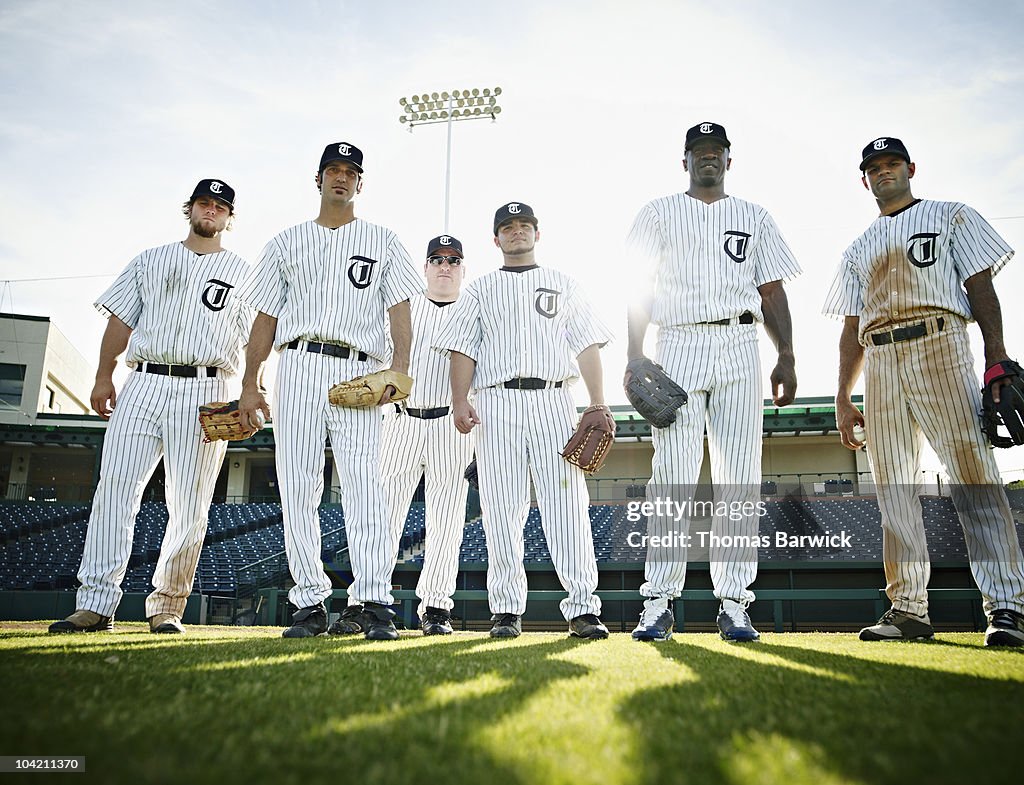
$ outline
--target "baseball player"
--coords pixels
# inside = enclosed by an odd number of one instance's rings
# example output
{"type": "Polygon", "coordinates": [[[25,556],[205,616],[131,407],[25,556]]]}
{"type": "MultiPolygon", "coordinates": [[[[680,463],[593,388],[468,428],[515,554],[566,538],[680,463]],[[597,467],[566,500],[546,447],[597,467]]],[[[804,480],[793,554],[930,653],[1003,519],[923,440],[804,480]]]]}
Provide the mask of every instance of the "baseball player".
{"type": "Polygon", "coordinates": [[[978,418],[981,402],[965,325],[975,319],[983,334],[986,368],[1006,360],[999,303],[991,279],[1011,258],[1014,252],[979,214],[962,203],[921,200],[913,197],[910,181],[917,170],[902,140],[882,136],[869,143],[862,152],[862,183],[873,193],[881,214],[844,254],[826,302],[825,313],[845,318],[840,344],[839,388],[836,399],[837,423],[843,444],[853,450],[864,445],[852,429],[863,426],[882,519],[884,565],[891,608],[877,623],[860,631],[861,641],[932,639],[927,590],[930,567],[919,496],[920,448],[924,435],[945,465],[953,485],[953,496],[965,533],[973,576],[982,594],[989,623],[984,641],[988,645],[1024,645],[1024,571],[1011,513],[996,463],[986,443],[978,418]],[[863,367],[866,381],[863,417],[851,401],[851,391],[863,367]]]}
{"type": "Polygon", "coordinates": [[[534,258],[539,225],[530,205],[513,201],[498,209],[493,222],[494,243],[502,252],[505,266],[472,282],[455,305],[449,321],[433,341],[434,348],[451,353],[451,382],[455,427],[466,435],[478,426],[476,450],[482,513],[488,551],[487,583],[492,619],[491,638],[516,638],[521,632],[521,617],[526,607],[527,581],[524,565],[524,528],[530,505],[529,478],[533,479],[545,534],[555,569],[568,595],[559,605],[574,637],[606,638],[609,632],[600,620],[601,600],[594,594],[598,577],[588,510],[589,498],[583,471],[561,458],[561,450],[576,428],[577,415],[568,386],[582,375],[593,406],[604,408],[600,350],[611,338],[574,279],[558,271],[540,267],[534,258]],[[476,392],[473,405],[468,399],[471,387],[476,392]]]}
{"type": "MultiPolygon", "coordinates": [[[[338,632],[363,632],[368,639],[396,639],[390,580],[398,543],[388,523],[379,471],[381,415],[379,409],[330,406],[326,392],[332,385],[379,369],[388,353],[386,330],[390,327],[392,369],[406,373],[410,346],[409,298],[423,287],[406,251],[392,231],[355,217],[354,202],[363,187],[363,152],[346,141],[326,146],[315,179],[321,195],[319,217],[282,231],[268,243],[241,294],[258,312],[251,332],[239,406],[240,415],[254,423],[271,412],[257,384],[259,370],[273,345],[281,353],[274,400],[277,473],[281,491],[287,556],[294,585],[288,596],[297,611],[283,637],[310,637],[327,633],[327,613],[324,601],[333,589],[321,563],[321,536],[317,509],[324,485],[324,441],[329,437],[342,484],[342,499],[354,578],[338,632]]],[[[394,390],[389,387],[380,403],[387,404],[394,390]]]]}
{"type": "MultiPolygon", "coordinates": [[[[730,509],[750,511],[759,499],[761,472],[762,396],[756,323],[763,323],[777,350],[779,357],[770,378],[776,406],[783,406],[794,400],[796,381],[790,313],[783,283],[801,271],[772,218],[761,206],[726,195],[723,181],[731,163],[730,142],[722,125],[706,121],[687,130],[683,166],[689,177],[689,190],[650,202],[638,213],[628,238],[631,256],[649,269],[650,289],[629,309],[629,361],[643,359],[646,330],[651,321],[659,326],[655,361],[691,396],[669,427],[652,429],[655,450],[648,495],[693,492],[699,476],[706,427],[717,511],[725,501],[730,509]]],[[[757,575],[756,548],[723,550],[711,547],[711,572],[716,596],[722,601],[717,621],[723,639],[748,642],[759,637],[746,612],[755,595],[748,588],[757,575]]],[[[685,549],[664,552],[649,546],[645,568],[644,609],[632,638],[643,641],[668,641],[674,629],[673,601],[683,589],[686,567],[685,549]]],[[[751,538],[759,532],[755,515],[715,516],[713,526],[715,533],[751,538]]],[[[681,519],[675,541],[685,542],[690,521],[681,519]]]]}
{"type": "Polygon", "coordinates": [[[424,269],[428,288],[412,297],[410,302],[413,336],[409,375],[416,381],[408,399],[384,410],[381,457],[381,471],[385,498],[396,540],[400,538],[410,501],[421,477],[425,477],[426,529],[424,560],[416,590],[421,601],[418,612],[423,635],[452,634],[451,613],[454,604],[450,597],[456,587],[460,548],[464,529],[468,485],[463,475],[473,456],[473,435],[461,434],[453,425],[448,357],[431,349],[431,342],[449,320],[464,277],[464,256],[462,242],[449,235],[441,235],[429,241],[424,269]]]}
{"type": "Polygon", "coordinates": [[[164,460],[169,518],[145,608],[152,633],[184,633],[181,620],[192,586],[207,527],[208,513],[220,467],[226,454],[227,441],[204,442],[198,419],[198,406],[228,399],[229,381],[239,370],[242,346],[253,316],[236,295],[250,268],[244,260],[221,247],[221,235],[232,223],[235,191],[220,179],[202,179],[182,208],[190,227],[186,240],[142,251],[94,304],[108,318],[90,405],[109,423],[103,444],[100,477],[93,502],[81,566],[75,613],[49,626],[52,633],[110,630],[123,593],[120,587],[128,566],[135,520],[146,484],[160,461],[164,460]],[[118,357],[127,347],[126,364],[133,369],[118,395],[112,380],[118,357]]]}

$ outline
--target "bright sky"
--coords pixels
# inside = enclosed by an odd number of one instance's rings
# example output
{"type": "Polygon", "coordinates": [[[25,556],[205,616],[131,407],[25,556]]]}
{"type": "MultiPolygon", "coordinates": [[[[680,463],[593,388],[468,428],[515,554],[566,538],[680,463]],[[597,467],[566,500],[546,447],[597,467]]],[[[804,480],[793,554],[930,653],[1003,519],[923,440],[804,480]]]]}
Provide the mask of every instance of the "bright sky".
{"type": "MultiPolygon", "coordinates": [[[[1019,42],[1024,29],[1024,6],[1009,1],[972,4],[917,0],[872,5],[794,0],[713,4],[677,0],[658,2],[379,3],[335,2],[63,2],[8,0],[0,9],[0,275],[0,310],[49,316],[91,362],[96,359],[104,322],[90,303],[141,249],[184,238],[187,229],[178,209],[200,177],[221,177],[237,189],[238,221],[224,244],[254,263],[267,239],[285,227],[316,216],[319,198],[312,180],[324,145],[349,140],[365,151],[366,181],[356,214],[394,229],[418,262],[429,238],[443,231],[444,125],[408,129],[398,122],[402,95],[502,86],[500,119],[456,123],[450,231],[465,243],[471,278],[501,264],[490,230],[494,209],[512,199],[531,203],[540,218],[539,262],[579,277],[619,338],[604,354],[609,402],[625,402],[619,383],[625,359],[625,300],[636,285],[622,259],[622,241],[639,207],[652,198],[687,188],[680,162],[685,128],[706,119],[724,124],[734,145],[726,191],[769,209],[806,272],[788,287],[794,322],[800,396],[834,396],[840,324],[819,314],[841,251],[874,219],[875,203],[859,182],[859,151],[877,135],[902,137],[918,165],[915,196],[964,201],[981,211],[1015,248],[1024,248],[1024,70],[1019,42]],[[60,276],[68,280],[20,283],[14,279],[60,276]]],[[[997,278],[1010,354],[1024,359],[1024,259],[1016,259],[997,278]]],[[[1024,448],[1000,453],[1004,468],[1024,467],[1024,448]]],[[[766,335],[762,342],[765,384],[774,357],[766,335]]]]}

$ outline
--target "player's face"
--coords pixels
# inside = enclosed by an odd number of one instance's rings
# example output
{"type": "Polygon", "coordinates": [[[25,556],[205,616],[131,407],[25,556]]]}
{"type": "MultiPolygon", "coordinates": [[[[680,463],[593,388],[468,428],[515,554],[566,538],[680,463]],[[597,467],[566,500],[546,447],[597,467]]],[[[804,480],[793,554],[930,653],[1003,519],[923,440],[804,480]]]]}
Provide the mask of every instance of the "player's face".
{"type": "Polygon", "coordinates": [[[686,153],[684,161],[684,168],[690,175],[692,182],[702,187],[713,187],[721,182],[731,163],[729,155],[729,149],[720,142],[713,139],[704,139],[696,141],[686,153]]]}
{"type": "Polygon", "coordinates": [[[512,219],[499,226],[498,234],[494,241],[504,254],[508,256],[526,254],[532,252],[539,237],[539,232],[530,221],[522,219],[512,219]]]}
{"type": "Polygon", "coordinates": [[[331,201],[349,202],[362,190],[362,177],[357,168],[347,161],[338,161],[327,164],[317,181],[324,199],[331,201]]]}
{"type": "Polygon", "coordinates": [[[862,182],[873,194],[880,201],[892,201],[905,195],[910,189],[910,179],[914,176],[915,167],[913,163],[908,163],[901,156],[887,154],[875,157],[868,162],[862,177],[862,182]]]}
{"type": "Polygon", "coordinates": [[[439,251],[428,259],[424,266],[424,272],[428,286],[428,293],[435,296],[449,296],[458,294],[464,276],[464,266],[461,258],[456,255],[443,251],[439,251]]]}
{"type": "Polygon", "coordinates": [[[211,197],[202,196],[195,199],[192,206],[190,217],[191,228],[196,235],[206,238],[213,238],[225,230],[230,217],[230,209],[222,202],[211,197]]]}

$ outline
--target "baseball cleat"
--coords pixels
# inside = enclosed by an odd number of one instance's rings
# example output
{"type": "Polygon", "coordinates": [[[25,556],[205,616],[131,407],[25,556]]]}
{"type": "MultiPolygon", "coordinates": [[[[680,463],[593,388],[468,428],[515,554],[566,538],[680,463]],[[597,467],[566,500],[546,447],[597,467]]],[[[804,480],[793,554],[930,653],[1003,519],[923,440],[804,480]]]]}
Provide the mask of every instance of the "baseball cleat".
{"type": "Polygon", "coordinates": [[[363,605],[362,619],[365,625],[364,637],[368,640],[397,640],[400,636],[392,620],[396,614],[392,609],[382,604],[368,602],[363,605]]]}
{"type": "Polygon", "coordinates": [[[859,636],[861,641],[916,640],[934,640],[934,631],[927,613],[923,616],[917,616],[891,607],[879,620],[876,624],[862,629],[859,636]]]}
{"type": "Polygon", "coordinates": [[[522,630],[521,623],[521,617],[516,614],[507,613],[505,614],[496,614],[492,616],[492,627],[489,634],[493,638],[515,638],[519,636],[522,630]]]}
{"type": "Polygon", "coordinates": [[[674,608],[672,599],[663,598],[659,599],[649,599],[645,601],[645,605],[637,626],[632,633],[632,638],[637,641],[654,642],[663,642],[671,639],[674,628],[674,608]]]}
{"type": "Polygon", "coordinates": [[[48,633],[65,633],[86,632],[109,631],[113,629],[113,617],[102,616],[92,611],[86,610],[77,610],[63,620],[51,624],[48,629],[48,633]]]}
{"type": "Polygon", "coordinates": [[[585,639],[607,639],[609,636],[609,631],[598,616],[594,614],[583,614],[570,620],[569,625],[570,633],[570,637],[577,637],[585,639]]]}
{"type": "Polygon", "coordinates": [[[421,620],[420,625],[423,632],[424,636],[439,635],[449,635],[453,633],[453,629],[449,612],[442,609],[431,607],[427,607],[421,620]]]}
{"type": "Polygon", "coordinates": [[[327,632],[327,613],[323,602],[300,609],[293,616],[293,625],[283,632],[282,637],[289,638],[300,638],[324,636],[327,632]]]}
{"type": "Polygon", "coordinates": [[[988,616],[989,622],[985,635],[985,646],[990,647],[1006,646],[1013,647],[1024,646],[1024,615],[1010,609],[996,609],[988,616]]]}
{"type": "Polygon", "coordinates": [[[347,606],[345,610],[340,614],[340,618],[330,625],[328,632],[331,635],[342,635],[357,634],[365,632],[366,623],[364,618],[364,610],[362,605],[357,604],[347,606]]]}
{"type": "Polygon", "coordinates": [[[759,633],[753,626],[746,609],[747,605],[739,601],[723,598],[717,620],[717,624],[720,631],[720,637],[724,640],[734,642],[747,642],[759,640],[759,633]]]}
{"type": "Polygon", "coordinates": [[[184,634],[185,630],[182,624],[180,616],[169,613],[160,613],[149,617],[150,633],[171,634],[184,634]]]}

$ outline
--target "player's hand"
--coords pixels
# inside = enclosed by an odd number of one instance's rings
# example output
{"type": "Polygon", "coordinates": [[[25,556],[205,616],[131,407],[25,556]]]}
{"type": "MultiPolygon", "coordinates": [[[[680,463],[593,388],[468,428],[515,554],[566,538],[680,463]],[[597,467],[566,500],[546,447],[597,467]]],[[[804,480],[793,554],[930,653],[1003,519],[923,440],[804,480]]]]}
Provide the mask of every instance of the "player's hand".
{"type": "Polygon", "coordinates": [[[854,434],[854,428],[864,429],[864,416],[849,399],[838,397],[836,401],[836,420],[842,444],[850,450],[857,450],[864,446],[864,442],[857,439],[854,434]]]}
{"type": "Polygon", "coordinates": [[[460,402],[453,405],[453,414],[455,427],[461,434],[468,434],[474,427],[481,422],[474,408],[467,402],[460,402]]]}
{"type": "Polygon", "coordinates": [[[384,392],[379,403],[380,407],[391,402],[392,395],[397,391],[393,385],[386,385],[384,392]]]}
{"type": "MultiPolygon", "coordinates": [[[[625,389],[628,385],[633,375],[632,371],[629,370],[627,362],[627,367],[624,373],[623,382],[623,388],[625,389]]],[[[633,358],[629,358],[629,362],[640,359],[646,359],[645,355],[641,355],[633,358]]]]}
{"type": "Polygon", "coordinates": [[[254,433],[263,428],[266,422],[270,417],[270,409],[265,397],[265,391],[255,385],[244,385],[239,399],[239,410],[241,422],[252,428],[254,433]]]}
{"type": "Polygon", "coordinates": [[[797,386],[797,381],[795,369],[795,363],[793,358],[780,356],[778,361],[770,376],[770,380],[772,388],[773,402],[775,406],[780,407],[790,404],[795,398],[797,386]],[[780,395],[779,389],[781,385],[782,391],[780,395]]]}
{"type": "Polygon", "coordinates": [[[109,377],[104,379],[97,379],[90,395],[90,402],[93,410],[104,420],[108,420],[111,415],[116,404],[116,390],[112,381],[109,377]]]}

